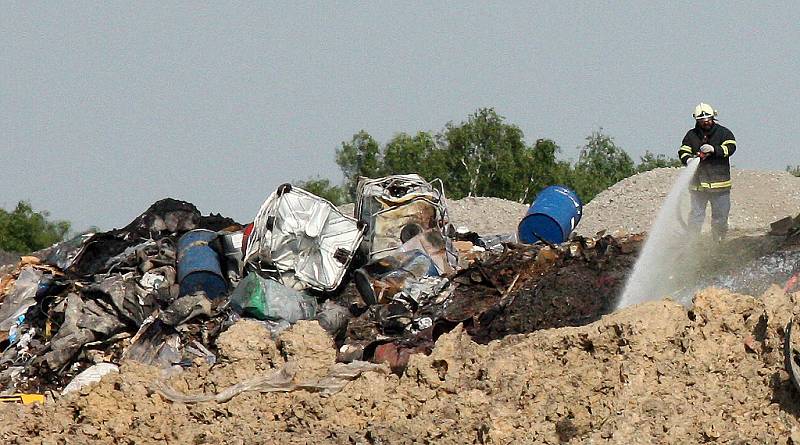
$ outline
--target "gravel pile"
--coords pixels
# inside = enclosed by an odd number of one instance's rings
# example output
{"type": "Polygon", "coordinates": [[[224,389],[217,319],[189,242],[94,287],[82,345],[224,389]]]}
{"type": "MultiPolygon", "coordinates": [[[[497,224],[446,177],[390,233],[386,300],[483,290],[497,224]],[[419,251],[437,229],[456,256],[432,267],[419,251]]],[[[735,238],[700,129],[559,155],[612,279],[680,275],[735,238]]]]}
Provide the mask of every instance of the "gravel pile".
{"type": "MultiPolygon", "coordinates": [[[[530,204],[522,204],[500,198],[490,197],[468,197],[458,200],[447,200],[448,213],[452,224],[456,227],[462,226],[481,235],[508,234],[516,233],[517,226],[526,213],[530,204]]],[[[354,209],[354,203],[340,205],[338,209],[346,215],[353,215],[354,209]]]]}
{"type": "Polygon", "coordinates": [[[463,226],[481,235],[506,234],[516,233],[519,222],[526,214],[529,204],[522,204],[500,198],[488,197],[468,197],[454,201],[448,201],[448,211],[452,224],[457,227],[463,226]]]}
{"type": "MultiPolygon", "coordinates": [[[[661,168],[638,174],[623,180],[597,195],[591,202],[584,206],[584,213],[581,221],[576,230],[581,235],[592,236],[601,231],[631,233],[647,232],[654,221],[661,204],[670,190],[681,169],[677,168],[661,168]]],[[[787,216],[794,216],[800,213],[800,178],[793,176],[786,172],[741,170],[732,169],[733,188],[731,193],[732,207],[729,219],[730,229],[741,234],[765,232],[768,228],[770,223],[787,216]]],[[[688,214],[689,202],[688,196],[683,199],[684,214],[688,214]]],[[[707,212],[707,220],[710,216],[710,208],[707,212]]]]}
{"type": "Polygon", "coordinates": [[[20,255],[15,253],[0,250],[0,266],[12,264],[16,264],[20,259],[20,255]]]}
{"type": "MultiPolygon", "coordinates": [[[[584,214],[575,232],[584,236],[593,236],[603,230],[613,234],[647,232],[654,221],[658,211],[681,170],[677,168],[660,168],[626,178],[597,195],[592,201],[584,206],[584,214]]],[[[800,179],[786,172],[742,170],[732,169],[732,209],[729,219],[730,229],[739,234],[762,233],[768,229],[770,223],[787,216],[794,216],[800,213],[800,179]]],[[[528,210],[530,203],[524,204],[493,197],[470,197],[457,200],[448,200],[448,211],[454,227],[462,226],[483,235],[516,233],[517,226],[528,210]]],[[[339,209],[352,216],[354,204],[345,204],[339,209]]],[[[688,195],[683,202],[683,214],[688,215],[689,206],[688,195]]],[[[710,219],[710,208],[707,213],[710,219]]]]}

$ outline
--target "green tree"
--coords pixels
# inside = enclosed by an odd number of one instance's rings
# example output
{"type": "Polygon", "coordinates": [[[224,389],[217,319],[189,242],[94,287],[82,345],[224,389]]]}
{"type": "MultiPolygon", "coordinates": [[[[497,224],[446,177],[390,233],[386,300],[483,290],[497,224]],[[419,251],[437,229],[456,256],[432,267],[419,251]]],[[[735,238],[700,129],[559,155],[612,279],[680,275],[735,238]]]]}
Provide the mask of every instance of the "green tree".
{"type": "Polygon", "coordinates": [[[316,177],[301,181],[295,181],[293,184],[315,195],[325,199],[337,206],[346,203],[346,194],[341,186],[332,185],[330,180],[325,178],[316,177]]]}
{"type": "Polygon", "coordinates": [[[518,182],[524,186],[519,195],[518,201],[528,203],[532,202],[537,192],[549,185],[568,184],[571,172],[570,162],[558,160],[557,155],[561,151],[559,147],[554,141],[547,139],[539,139],[527,152],[530,156],[521,166],[520,174],[525,174],[524,179],[518,182]]]}
{"type": "Polygon", "coordinates": [[[0,208],[0,249],[22,253],[28,253],[45,248],[63,240],[70,229],[70,223],[66,221],[48,221],[49,213],[45,211],[35,212],[28,201],[19,201],[14,211],[10,212],[0,208]]]}
{"type": "Polygon", "coordinates": [[[447,153],[441,146],[436,137],[427,132],[420,132],[413,136],[403,133],[396,134],[385,146],[382,153],[383,163],[382,170],[386,175],[415,173],[430,181],[436,178],[446,179],[448,175],[447,153]]]}
{"type": "Polygon", "coordinates": [[[581,148],[579,158],[574,167],[571,181],[573,187],[584,203],[588,203],[598,193],[619,181],[634,174],[635,170],[634,162],[626,152],[615,144],[612,137],[603,133],[601,128],[586,138],[587,143],[581,148]]]}
{"type": "Polygon", "coordinates": [[[451,122],[447,124],[441,136],[443,148],[446,153],[445,160],[449,173],[446,183],[450,196],[457,199],[466,196],[493,196],[517,201],[524,200],[530,189],[528,182],[536,157],[541,155],[534,148],[526,146],[523,133],[517,126],[505,123],[504,118],[496,113],[493,108],[483,108],[468,117],[467,121],[457,125],[451,122]]]}
{"type": "Polygon", "coordinates": [[[682,166],[680,160],[673,158],[669,158],[663,154],[655,154],[647,150],[644,155],[640,157],[640,162],[636,168],[637,173],[640,173],[652,170],[657,168],[680,167],[682,166]]]}
{"type": "Polygon", "coordinates": [[[380,146],[376,140],[364,130],[362,130],[353,136],[350,142],[342,142],[341,147],[336,150],[336,161],[344,175],[344,189],[348,199],[354,200],[359,177],[362,176],[375,178],[382,176],[382,163],[380,146]]]}
{"type": "Polygon", "coordinates": [[[786,167],[786,171],[795,176],[796,176],[800,177],[800,165],[796,166],[788,166],[786,167]]]}

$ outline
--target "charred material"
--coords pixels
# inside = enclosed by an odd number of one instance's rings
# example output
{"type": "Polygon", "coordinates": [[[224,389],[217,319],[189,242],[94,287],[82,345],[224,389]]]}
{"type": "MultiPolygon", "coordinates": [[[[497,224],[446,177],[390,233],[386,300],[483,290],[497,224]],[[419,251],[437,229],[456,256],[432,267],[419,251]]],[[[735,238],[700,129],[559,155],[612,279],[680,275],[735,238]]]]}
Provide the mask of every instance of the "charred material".
{"type": "Polygon", "coordinates": [[[118,363],[124,358],[169,366],[179,363],[190,363],[199,354],[205,357],[230,313],[222,302],[211,302],[202,291],[178,298],[180,289],[176,274],[177,242],[182,233],[200,228],[215,232],[222,229],[236,230],[242,227],[233,220],[216,215],[202,216],[193,204],[165,198],[157,202],[124,228],[80,237],[54,246],[22,260],[0,283],[0,348],[4,351],[0,360],[0,388],[4,391],[40,391],[61,388],[75,376],[93,364],[118,363]]]}
{"type": "MultiPolygon", "coordinates": [[[[553,248],[541,245],[506,244],[502,253],[488,252],[484,259],[448,278],[432,277],[426,278],[437,282],[416,298],[393,298],[386,303],[369,306],[362,314],[350,321],[345,339],[340,343],[339,360],[386,360],[393,369],[402,369],[409,353],[428,350],[441,334],[462,322],[475,341],[486,342],[512,334],[531,332],[540,329],[586,324],[611,311],[624,285],[625,278],[635,262],[635,255],[642,241],[642,236],[632,236],[620,239],[606,236],[597,240],[580,238],[553,248]]],[[[425,285],[425,280],[410,280],[396,295],[404,296],[425,285]]],[[[339,297],[345,305],[356,298],[346,294],[339,297]]]]}

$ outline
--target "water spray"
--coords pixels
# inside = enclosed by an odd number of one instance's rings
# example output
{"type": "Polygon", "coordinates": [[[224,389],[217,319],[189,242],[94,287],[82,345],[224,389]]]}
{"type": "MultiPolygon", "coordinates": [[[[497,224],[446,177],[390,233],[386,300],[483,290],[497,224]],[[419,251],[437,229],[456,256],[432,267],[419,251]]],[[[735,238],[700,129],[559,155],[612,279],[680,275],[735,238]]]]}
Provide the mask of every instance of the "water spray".
{"type": "Polygon", "coordinates": [[[682,199],[688,192],[688,188],[700,162],[699,158],[692,158],[677,178],[661,207],[654,223],[651,227],[643,248],[628,279],[622,296],[617,305],[618,309],[648,301],[660,299],[673,291],[675,287],[670,278],[691,247],[686,228],[680,217],[680,206],[682,199]]]}

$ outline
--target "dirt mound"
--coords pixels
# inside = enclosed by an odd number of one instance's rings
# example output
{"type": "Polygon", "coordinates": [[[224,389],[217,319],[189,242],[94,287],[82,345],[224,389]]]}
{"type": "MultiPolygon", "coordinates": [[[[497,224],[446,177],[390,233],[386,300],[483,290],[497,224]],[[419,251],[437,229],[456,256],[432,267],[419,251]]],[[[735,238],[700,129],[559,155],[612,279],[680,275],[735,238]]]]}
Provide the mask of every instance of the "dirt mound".
{"type": "MultiPolygon", "coordinates": [[[[638,233],[647,232],[654,221],[660,207],[680,171],[678,168],[661,168],[635,175],[619,182],[599,194],[589,203],[585,205],[582,220],[576,229],[577,233],[586,236],[593,236],[600,231],[628,233],[638,233]]],[[[732,179],[733,185],[731,193],[732,206],[729,222],[731,231],[743,234],[766,232],[770,223],[787,216],[794,216],[800,212],[800,178],[785,172],[740,170],[732,169],[732,179]]],[[[688,215],[688,199],[684,206],[688,215]]]]}
{"type": "Polygon", "coordinates": [[[454,226],[465,226],[470,230],[482,235],[501,234],[515,234],[520,221],[525,215],[530,204],[523,204],[499,198],[487,197],[469,197],[448,202],[448,211],[454,226]]]}
{"type": "Polygon", "coordinates": [[[20,260],[20,255],[12,252],[7,252],[0,249],[0,266],[15,264],[20,260]]]}
{"type": "MultiPolygon", "coordinates": [[[[593,236],[604,229],[609,233],[643,233],[648,231],[680,170],[676,168],[659,168],[626,178],[597,195],[592,201],[584,206],[582,219],[576,228],[578,235],[593,236]]],[[[732,208],[729,221],[731,231],[741,235],[765,232],[771,223],[784,217],[797,215],[800,211],[800,178],[782,171],[760,171],[732,169],[732,208]]],[[[482,235],[501,234],[515,234],[520,221],[526,214],[530,203],[520,203],[492,197],[469,197],[447,202],[452,223],[456,226],[463,226],[482,235]]],[[[338,207],[346,214],[351,215],[354,207],[353,203],[338,207]]],[[[684,206],[688,215],[688,202],[684,206]]]]}
{"type": "MultiPolygon", "coordinates": [[[[698,294],[691,312],[670,301],[653,302],[618,312],[586,326],[546,330],[506,338],[483,345],[473,342],[461,327],[439,338],[431,356],[414,355],[403,377],[368,372],[331,397],[304,391],[276,394],[244,393],[225,403],[209,402],[186,404],[168,402],[153,389],[153,381],[165,378],[151,368],[125,365],[120,374],[110,374],[99,384],[41,407],[4,406],[0,412],[0,435],[6,443],[53,443],[67,436],[75,443],[257,443],[411,443],[416,441],[443,443],[796,443],[800,438],[800,398],[783,367],[782,345],[784,328],[800,297],[773,288],[760,299],[711,289],[698,294]]],[[[251,357],[241,358],[234,352],[215,367],[197,366],[168,379],[179,390],[196,393],[214,392],[243,378],[235,370],[245,368],[254,373],[251,357]]],[[[308,324],[294,328],[282,348],[309,351],[330,341],[322,331],[308,324]]],[[[271,346],[260,347],[263,364],[274,358],[271,346]]],[[[241,334],[254,329],[253,324],[242,327],[241,334]]],[[[332,354],[319,359],[332,364],[332,354]]]]}

